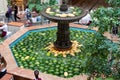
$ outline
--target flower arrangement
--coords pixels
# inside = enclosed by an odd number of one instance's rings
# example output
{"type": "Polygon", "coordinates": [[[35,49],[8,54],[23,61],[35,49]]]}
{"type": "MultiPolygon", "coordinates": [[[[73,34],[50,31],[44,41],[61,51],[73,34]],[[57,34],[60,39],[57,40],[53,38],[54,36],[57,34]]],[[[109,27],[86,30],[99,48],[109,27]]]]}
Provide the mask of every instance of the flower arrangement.
{"type": "Polygon", "coordinates": [[[69,7],[68,10],[69,11],[63,12],[59,10],[60,6],[51,6],[53,7],[49,7],[46,9],[46,13],[52,16],[61,17],[74,17],[79,15],[83,12],[82,11],[80,8],[76,7],[69,7]]]}
{"type": "Polygon", "coordinates": [[[50,42],[50,44],[47,48],[46,46],[47,51],[48,49],[50,53],[54,53],[54,56],[62,55],[63,57],[67,57],[68,53],[69,54],[73,56],[75,56],[75,53],[81,52],[80,48],[84,45],[80,44],[76,41],[72,41],[73,45],[72,43],[72,46],[70,50],[59,51],[54,48],[54,44],[50,42]]]}

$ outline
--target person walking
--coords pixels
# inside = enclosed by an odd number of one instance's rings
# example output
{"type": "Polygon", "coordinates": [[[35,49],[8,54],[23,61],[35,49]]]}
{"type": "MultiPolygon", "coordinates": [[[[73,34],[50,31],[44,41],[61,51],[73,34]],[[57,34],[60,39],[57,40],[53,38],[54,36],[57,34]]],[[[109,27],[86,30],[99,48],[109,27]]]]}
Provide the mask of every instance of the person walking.
{"type": "Polygon", "coordinates": [[[8,5],[7,4],[8,9],[6,13],[5,12],[6,19],[7,17],[7,22],[10,22],[11,20],[14,21],[12,14],[12,7],[8,5]]]}
{"type": "Polygon", "coordinates": [[[14,6],[14,18],[16,23],[17,19],[21,19],[21,18],[17,16],[18,12],[18,8],[16,4],[14,6]]]}

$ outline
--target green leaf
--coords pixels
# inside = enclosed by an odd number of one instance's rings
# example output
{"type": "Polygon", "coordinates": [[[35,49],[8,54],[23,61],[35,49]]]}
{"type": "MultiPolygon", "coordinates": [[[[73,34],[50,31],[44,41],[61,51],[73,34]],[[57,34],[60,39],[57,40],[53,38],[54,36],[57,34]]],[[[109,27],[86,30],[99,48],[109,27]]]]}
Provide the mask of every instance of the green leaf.
{"type": "Polygon", "coordinates": [[[115,80],[112,78],[107,78],[104,80],[115,80]]]}

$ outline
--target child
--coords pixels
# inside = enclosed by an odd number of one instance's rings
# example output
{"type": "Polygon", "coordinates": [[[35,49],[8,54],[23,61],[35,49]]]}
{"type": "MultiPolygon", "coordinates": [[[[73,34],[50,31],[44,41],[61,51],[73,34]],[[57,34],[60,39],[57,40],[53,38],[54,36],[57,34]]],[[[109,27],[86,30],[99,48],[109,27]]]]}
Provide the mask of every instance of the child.
{"type": "Polygon", "coordinates": [[[41,80],[43,79],[39,78],[39,71],[37,70],[34,71],[35,79],[33,80],[41,80]]]}

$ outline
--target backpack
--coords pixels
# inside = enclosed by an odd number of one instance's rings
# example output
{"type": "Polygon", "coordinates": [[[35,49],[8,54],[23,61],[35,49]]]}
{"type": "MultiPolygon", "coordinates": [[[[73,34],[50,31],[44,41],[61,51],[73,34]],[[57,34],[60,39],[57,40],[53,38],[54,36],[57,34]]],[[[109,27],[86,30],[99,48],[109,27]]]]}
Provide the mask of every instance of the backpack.
{"type": "Polygon", "coordinates": [[[9,13],[7,11],[5,14],[5,17],[9,18],[7,17],[9,17],[9,13]]]}
{"type": "Polygon", "coordinates": [[[31,17],[31,13],[29,11],[27,14],[28,17],[31,17]]]}
{"type": "Polygon", "coordinates": [[[29,9],[28,8],[26,12],[27,16],[31,17],[31,13],[29,9]]]}

